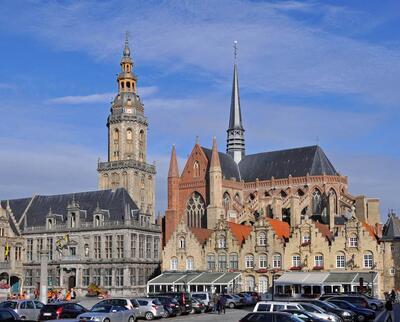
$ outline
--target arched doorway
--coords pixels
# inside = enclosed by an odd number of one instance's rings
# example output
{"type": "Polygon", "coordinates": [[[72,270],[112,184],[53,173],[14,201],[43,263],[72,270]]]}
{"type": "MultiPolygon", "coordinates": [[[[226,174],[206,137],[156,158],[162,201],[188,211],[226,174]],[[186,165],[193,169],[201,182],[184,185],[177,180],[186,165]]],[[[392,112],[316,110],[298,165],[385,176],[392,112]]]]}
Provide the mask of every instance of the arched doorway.
{"type": "Polygon", "coordinates": [[[20,289],[21,285],[20,278],[16,276],[11,276],[10,279],[10,288],[11,286],[10,292],[13,294],[18,294],[20,293],[20,289]]]}
{"type": "Polygon", "coordinates": [[[68,289],[75,288],[76,286],[76,277],[75,275],[71,275],[70,277],[69,275],[68,282],[68,289]]]}

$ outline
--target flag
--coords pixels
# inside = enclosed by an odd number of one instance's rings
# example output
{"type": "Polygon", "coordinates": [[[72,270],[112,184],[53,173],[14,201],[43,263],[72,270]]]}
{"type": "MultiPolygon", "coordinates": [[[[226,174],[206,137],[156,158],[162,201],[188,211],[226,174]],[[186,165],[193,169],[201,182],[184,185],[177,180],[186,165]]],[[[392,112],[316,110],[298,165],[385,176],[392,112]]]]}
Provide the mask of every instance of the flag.
{"type": "Polygon", "coordinates": [[[5,257],[7,258],[8,257],[10,252],[10,248],[8,243],[8,239],[6,242],[5,251],[5,257]]]}

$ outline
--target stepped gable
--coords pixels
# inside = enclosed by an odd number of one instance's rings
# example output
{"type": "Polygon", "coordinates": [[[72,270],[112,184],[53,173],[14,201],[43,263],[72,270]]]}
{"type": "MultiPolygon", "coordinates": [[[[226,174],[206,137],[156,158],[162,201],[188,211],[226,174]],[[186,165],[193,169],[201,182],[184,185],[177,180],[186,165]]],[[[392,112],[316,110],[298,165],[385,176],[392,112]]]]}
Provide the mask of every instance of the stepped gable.
{"type": "Polygon", "coordinates": [[[281,221],[276,219],[268,218],[267,220],[275,232],[276,235],[280,238],[286,239],[289,238],[290,234],[290,227],[288,223],[283,221],[281,221]]]}
{"type": "Polygon", "coordinates": [[[242,245],[245,240],[250,234],[252,231],[252,227],[250,226],[243,225],[228,221],[228,223],[227,221],[230,230],[237,241],[238,241],[239,245],[242,245]]]}
{"type": "Polygon", "coordinates": [[[191,231],[195,236],[198,240],[201,245],[204,245],[206,241],[210,236],[213,232],[213,230],[209,229],[193,227],[190,228],[191,231]]]}
{"type": "Polygon", "coordinates": [[[308,174],[312,176],[323,175],[339,175],[334,167],[320,147],[318,145],[277,151],[259,153],[245,156],[240,162],[239,166],[241,177],[245,182],[254,182],[257,178],[260,180],[270,180],[272,176],[277,179],[292,177],[302,177],[308,174]]]}
{"type": "MultiPolygon", "coordinates": [[[[125,215],[132,212],[130,210],[138,211],[138,207],[124,188],[119,188],[115,190],[104,190],[54,195],[47,196],[45,195],[36,195],[32,201],[26,214],[27,226],[40,226],[45,225],[46,216],[51,208],[52,214],[62,215],[65,219],[67,216],[67,208],[73,199],[78,204],[81,211],[86,211],[86,221],[92,221],[94,212],[97,206],[104,210],[108,211],[110,215],[110,220],[124,220],[125,215]]],[[[20,199],[10,200],[10,206],[14,214],[13,205],[16,205],[16,212],[23,208],[21,205],[26,203],[26,199],[20,199]]]]}
{"type": "MultiPolygon", "coordinates": [[[[238,165],[230,155],[220,152],[218,152],[219,159],[221,167],[223,177],[227,180],[229,180],[233,178],[238,181],[242,180],[241,179],[238,165]]],[[[210,165],[211,160],[212,150],[204,147],[201,147],[207,158],[210,165]]]]}
{"type": "Polygon", "coordinates": [[[315,227],[318,229],[320,233],[330,241],[331,241],[335,238],[334,237],[332,233],[329,229],[329,226],[321,223],[317,221],[318,222],[314,222],[315,227]]]}

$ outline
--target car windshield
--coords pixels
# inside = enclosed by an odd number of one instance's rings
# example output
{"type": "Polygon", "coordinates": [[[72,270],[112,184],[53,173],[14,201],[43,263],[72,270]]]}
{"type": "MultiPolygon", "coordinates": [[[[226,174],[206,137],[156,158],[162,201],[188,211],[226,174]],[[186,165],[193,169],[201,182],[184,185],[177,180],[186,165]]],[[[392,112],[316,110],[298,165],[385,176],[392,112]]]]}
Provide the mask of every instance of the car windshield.
{"type": "Polygon", "coordinates": [[[8,301],[6,302],[0,303],[0,307],[3,308],[8,308],[15,309],[17,306],[17,302],[8,301]]]}
{"type": "Polygon", "coordinates": [[[110,305],[100,305],[96,306],[96,304],[91,310],[91,312],[102,313],[109,313],[111,310],[112,306],[110,305]]]}
{"type": "Polygon", "coordinates": [[[157,299],[153,299],[153,304],[157,305],[161,305],[161,302],[157,299]]]}
{"type": "Polygon", "coordinates": [[[318,303],[321,304],[322,308],[323,306],[327,306],[331,308],[337,309],[340,308],[333,303],[329,302],[320,302],[322,303],[318,303]]]}

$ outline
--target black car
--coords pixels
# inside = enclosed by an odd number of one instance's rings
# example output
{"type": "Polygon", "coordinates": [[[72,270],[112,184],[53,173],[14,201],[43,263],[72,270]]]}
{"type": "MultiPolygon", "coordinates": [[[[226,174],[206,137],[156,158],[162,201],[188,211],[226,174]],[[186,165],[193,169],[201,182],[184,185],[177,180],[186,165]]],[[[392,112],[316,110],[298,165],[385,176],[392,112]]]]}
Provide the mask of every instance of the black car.
{"type": "Polygon", "coordinates": [[[0,308],[0,321],[3,322],[7,322],[11,321],[16,322],[34,322],[32,321],[26,320],[22,320],[15,311],[9,308],[0,308]]]}
{"type": "Polygon", "coordinates": [[[67,302],[60,302],[58,303],[51,303],[43,306],[43,307],[40,311],[39,317],[39,321],[52,320],[57,319],[70,318],[74,319],[79,315],[88,311],[87,309],[80,305],[75,303],[67,302]]]}
{"type": "Polygon", "coordinates": [[[280,312],[253,312],[246,315],[246,316],[239,320],[239,322],[304,322],[304,321],[288,313],[280,312]]]}
{"type": "Polygon", "coordinates": [[[375,319],[375,313],[373,310],[357,306],[347,301],[342,300],[342,298],[334,299],[336,298],[332,298],[327,300],[327,301],[332,303],[339,307],[340,308],[347,310],[349,310],[356,314],[357,318],[356,318],[358,321],[371,320],[371,321],[375,319]]]}
{"type": "Polygon", "coordinates": [[[164,296],[175,298],[178,302],[180,306],[181,312],[183,314],[189,314],[192,310],[192,302],[190,293],[186,292],[167,292],[163,293],[151,294],[148,296],[153,298],[161,296],[166,297],[164,296]]]}
{"type": "Polygon", "coordinates": [[[344,295],[340,295],[342,296],[333,296],[328,299],[329,300],[333,300],[333,299],[337,300],[341,300],[349,302],[356,306],[363,308],[369,308],[368,302],[367,301],[364,297],[355,295],[348,295],[350,296],[344,295]]]}
{"type": "Polygon", "coordinates": [[[168,296],[162,297],[164,296],[160,296],[156,298],[162,303],[165,312],[163,317],[165,318],[173,316],[177,316],[181,314],[181,311],[179,303],[175,298],[171,297],[166,297],[168,296]]]}
{"type": "Polygon", "coordinates": [[[328,301],[324,301],[312,299],[304,299],[306,300],[301,300],[295,301],[300,303],[302,302],[306,302],[314,305],[320,308],[321,308],[327,312],[335,314],[341,317],[341,319],[345,322],[352,322],[354,319],[355,315],[352,311],[348,310],[344,310],[338,307],[332,303],[328,301]]]}
{"type": "Polygon", "coordinates": [[[286,309],[288,310],[283,310],[279,312],[285,312],[290,314],[300,319],[305,322],[326,322],[326,320],[320,319],[314,316],[309,312],[302,310],[290,309],[286,309]]]}

